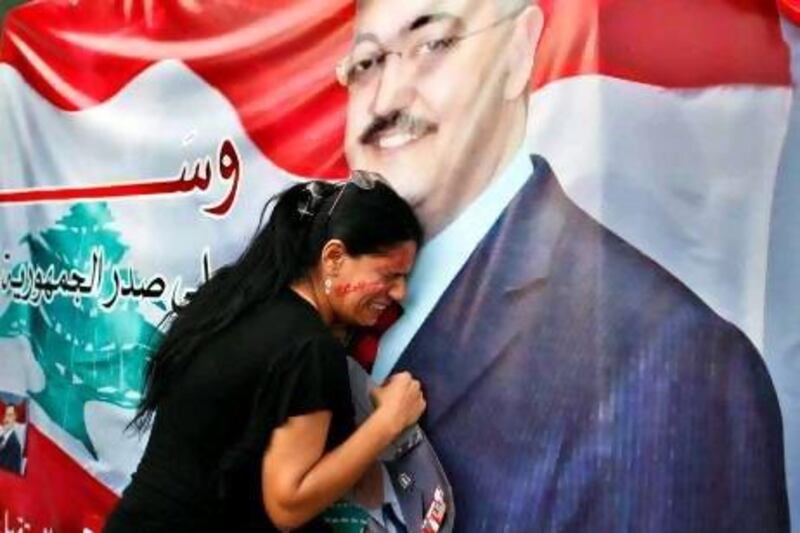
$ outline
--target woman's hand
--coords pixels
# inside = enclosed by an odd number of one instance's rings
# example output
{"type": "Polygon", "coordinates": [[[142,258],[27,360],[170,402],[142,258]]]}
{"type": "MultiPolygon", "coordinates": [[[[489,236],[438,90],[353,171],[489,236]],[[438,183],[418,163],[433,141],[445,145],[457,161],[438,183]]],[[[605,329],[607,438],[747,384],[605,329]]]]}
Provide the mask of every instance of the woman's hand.
{"type": "Polygon", "coordinates": [[[404,429],[418,421],[424,411],[426,404],[421,388],[420,382],[412,377],[407,371],[390,376],[382,386],[375,388],[372,392],[372,397],[376,404],[376,409],[373,415],[381,419],[394,436],[399,435],[404,429]]]}

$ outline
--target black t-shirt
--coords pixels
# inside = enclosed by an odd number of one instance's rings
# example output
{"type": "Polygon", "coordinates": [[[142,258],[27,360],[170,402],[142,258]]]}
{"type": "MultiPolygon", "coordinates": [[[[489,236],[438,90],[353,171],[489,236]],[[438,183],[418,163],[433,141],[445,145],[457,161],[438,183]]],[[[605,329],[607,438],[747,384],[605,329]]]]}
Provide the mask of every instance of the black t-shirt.
{"type": "MultiPolygon", "coordinates": [[[[330,450],[348,437],[354,429],[353,412],[344,348],[333,336],[315,309],[292,290],[286,289],[270,301],[260,304],[212,339],[197,354],[184,374],[176,382],[157,410],[149,442],[141,462],[117,509],[107,525],[107,531],[145,530],[150,531],[276,531],[263,509],[261,489],[261,461],[273,430],[289,417],[324,410],[333,413],[325,450],[330,450]]],[[[325,530],[319,519],[304,530],[325,530]]]]}

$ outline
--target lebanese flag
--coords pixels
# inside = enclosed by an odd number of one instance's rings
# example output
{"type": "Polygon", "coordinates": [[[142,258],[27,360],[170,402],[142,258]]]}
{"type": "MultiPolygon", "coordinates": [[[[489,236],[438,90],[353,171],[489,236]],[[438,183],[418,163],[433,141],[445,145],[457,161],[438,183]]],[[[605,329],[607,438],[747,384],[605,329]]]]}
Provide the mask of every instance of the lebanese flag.
{"type": "MultiPolygon", "coordinates": [[[[799,358],[800,288],[798,217],[785,203],[800,200],[800,191],[789,178],[800,170],[800,106],[794,89],[799,75],[798,3],[785,0],[780,10],[769,0],[541,0],[547,21],[534,66],[528,139],[531,150],[546,156],[569,195],[593,216],[674,273],[723,317],[738,325],[762,351],[775,380],[784,413],[790,498],[796,518],[800,509],[800,453],[800,423],[799,358]]],[[[20,236],[49,226],[64,215],[68,201],[12,202],[11,192],[145,183],[176,174],[182,163],[215,154],[221,138],[232,138],[241,153],[243,173],[233,206],[223,217],[207,218],[198,211],[228,191],[220,182],[195,195],[115,198],[110,204],[132,263],[143,270],[196,279],[198,253],[213,243],[215,266],[235,256],[252,233],[264,198],[299,178],[345,176],[348,169],[341,150],[347,94],[334,80],[334,64],[348,49],[356,9],[351,2],[326,0],[218,1],[65,2],[43,0],[19,6],[7,14],[0,43],[0,246],[21,255],[20,236]]],[[[94,455],[32,401],[25,477],[0,472],[0,519],[63,531],[97,530],[127,481],[144,444],[122,434],[131,411],[91,401],[85,411],[94,455]]],[[[153,324],[163,316],[151,309],[153,324]]]]}

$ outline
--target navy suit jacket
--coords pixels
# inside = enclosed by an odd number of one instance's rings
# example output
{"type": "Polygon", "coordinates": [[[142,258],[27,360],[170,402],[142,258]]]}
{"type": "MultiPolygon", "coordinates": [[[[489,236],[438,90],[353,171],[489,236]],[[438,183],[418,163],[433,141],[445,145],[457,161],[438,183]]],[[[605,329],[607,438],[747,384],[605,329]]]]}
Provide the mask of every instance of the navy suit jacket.
{"type": "Polygon", "coordinates": [[[757,350],[737,328],[721,318],[671,274],[589,217],[566,197],[544,159],[534,156],[534,173],[476,249],[401,356],[396,369],[410,371],[424,383],[428,407],[423,423],[452,484],[457,512],[455,530],[470,532],[553,531],[760,531],[789,531],[781,416],[772,382],[757,350]]]}
{"type": "Polygon", "coordinates": [[[22,458],[21,446],[15,432],[12,432],[0,450],[0,469],[19,474],[21,472],[22,458]]]}

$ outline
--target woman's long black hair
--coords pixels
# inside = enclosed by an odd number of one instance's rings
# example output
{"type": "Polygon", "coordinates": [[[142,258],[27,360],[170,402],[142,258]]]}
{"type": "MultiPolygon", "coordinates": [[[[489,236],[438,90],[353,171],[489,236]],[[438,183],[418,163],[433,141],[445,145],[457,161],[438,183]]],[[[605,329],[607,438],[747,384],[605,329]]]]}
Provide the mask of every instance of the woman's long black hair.
{"type": "Polygon", "coordinates": [[[369,190],[350,183],[336,185],[318,181],[294,185],[268,201],[263,210],[258,231],[241,256],[234,262],[221,268],[195,292],[187,303],[167,316],[169,327],[163,340],[145,367],[143,396],[130,426],[142,432],[150,425],[155,410],[173,383],[183,372],[204,343],[231,324],[255,304],[272,298],[282,289],[306,276],[319,262],[322,249],[331,238],[343,241],[349,255],[354,256],[381,252],[406,241],[421,243],[422,230],[409,205],[384,183],[377,180],[369,190]],[[264,215],[274,205],[267,224],[262,227],[264,215]]]}

